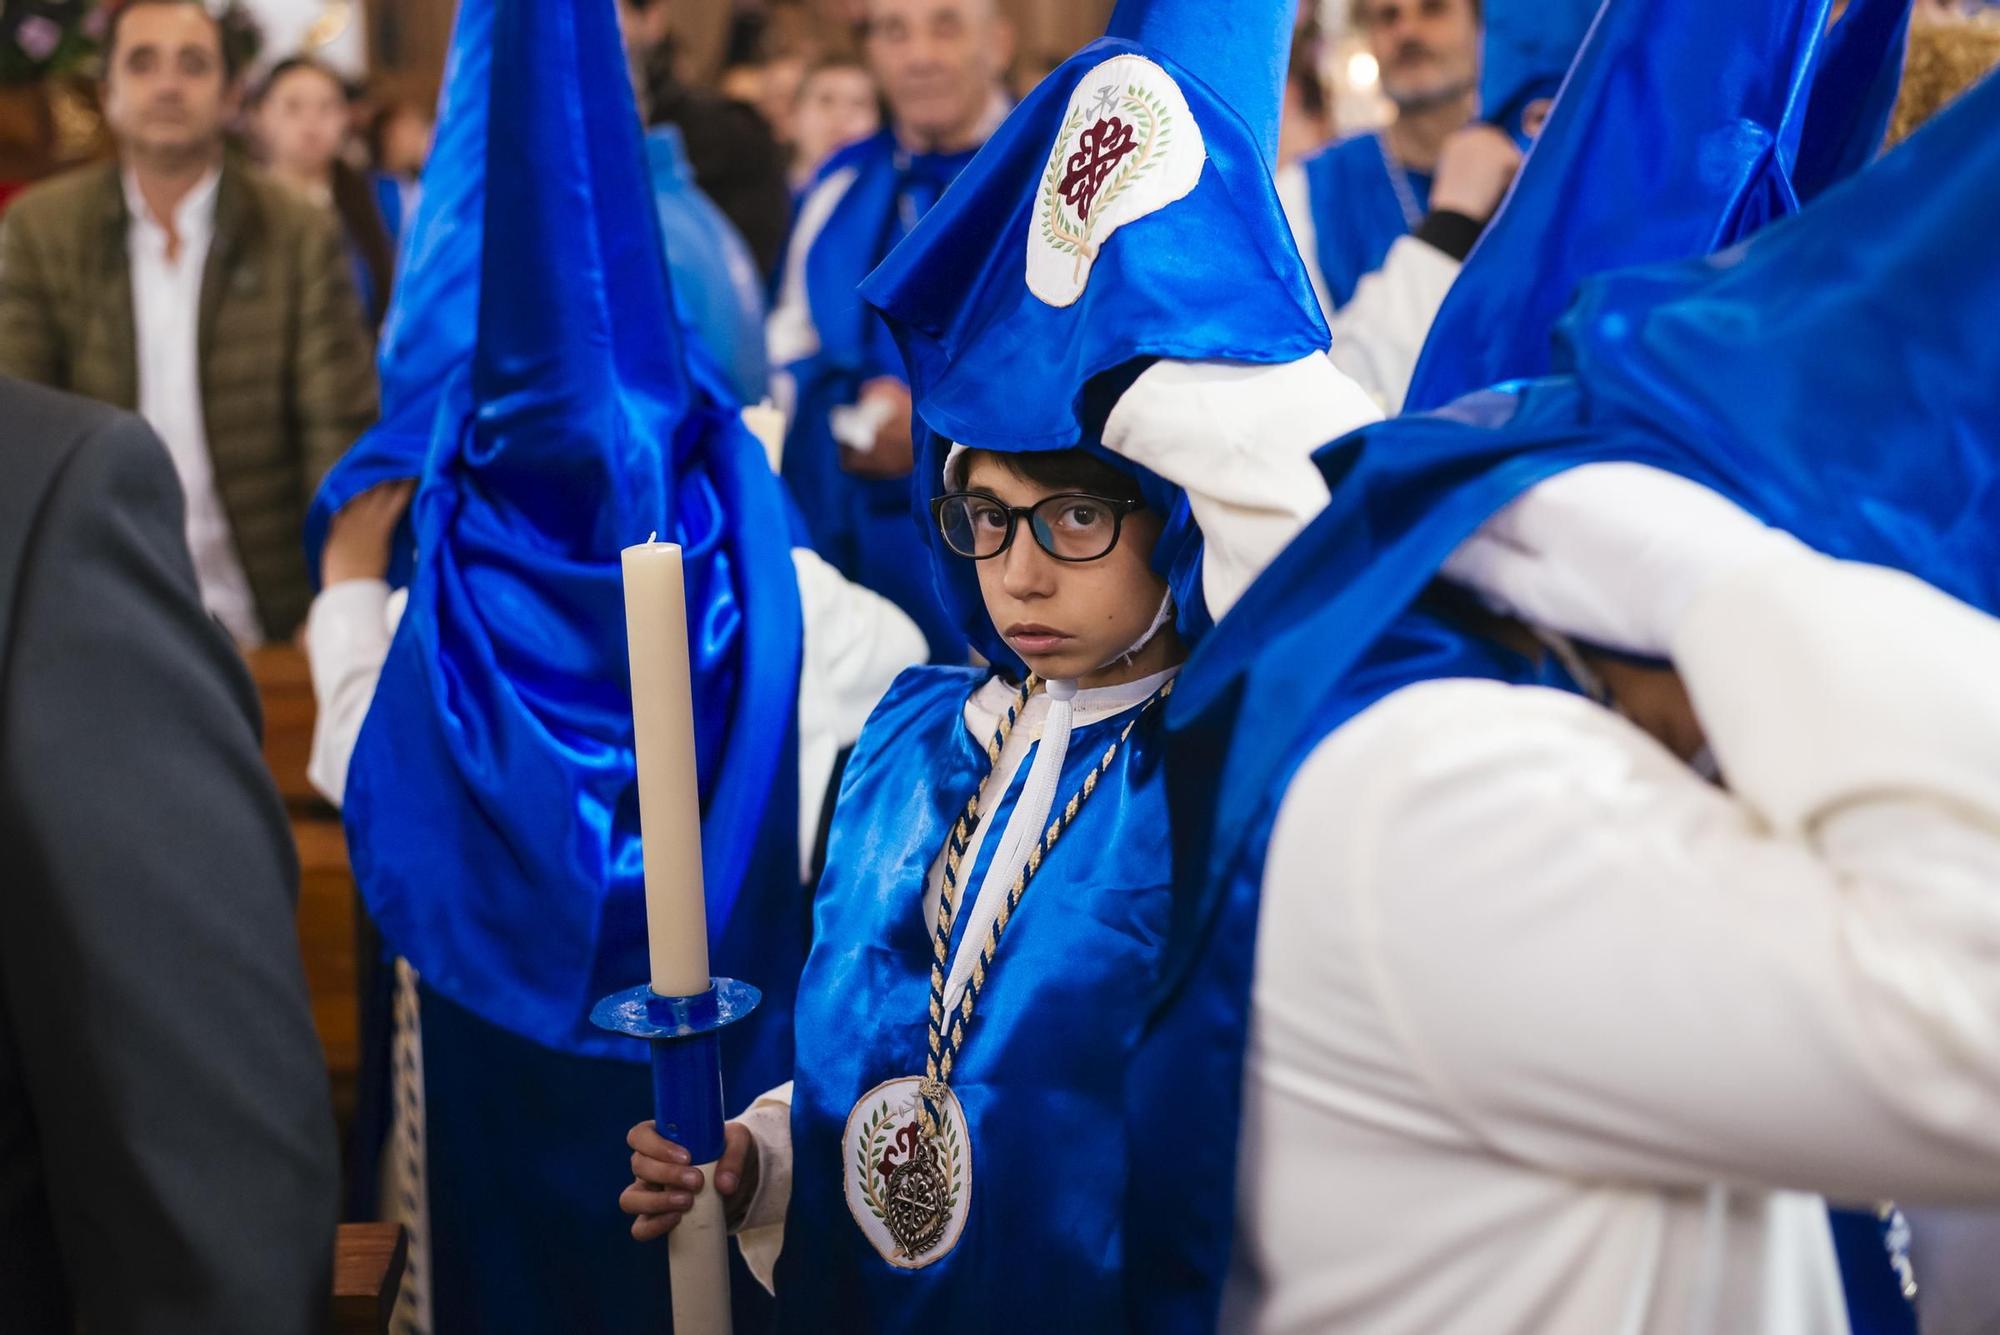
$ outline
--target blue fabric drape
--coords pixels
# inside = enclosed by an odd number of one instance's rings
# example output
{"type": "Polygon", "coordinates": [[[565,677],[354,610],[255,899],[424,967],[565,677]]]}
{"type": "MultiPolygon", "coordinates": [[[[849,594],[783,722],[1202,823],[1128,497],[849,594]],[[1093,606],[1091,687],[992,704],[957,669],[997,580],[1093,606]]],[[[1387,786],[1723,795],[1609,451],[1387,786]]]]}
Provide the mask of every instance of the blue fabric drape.
{"type": "MultiPolygon", "coordinates": [[[[315,507],[315,540],[339,505],[380,480],[421,475],[411,517],[410,608],[392,648],[351,770],[347,815],[358,881],[386,935],[438,992],[505,1030],[562,1050],[636,1060],[645,1054],[588,1027],[589,1005],[647,973],[619,549],[656,532],[686,545],[711,930],[726,942],[736,910],[795,921],[795,876],[752,886],[747,872],[761,837],[794,840],[796,788],[772,780],[791,764],[801,622],[783,496],[756,442],[740,427],[712,362],[681,340],[614,14],[593,0],[538,4],[501,0],[462,7],[441,124],[384,349],[385,419],[330,477],[315,507]]],[[[802,946],[795,931],[773,956],[717,961],[776,990],[776,1033],[802,946]]]]}
{"type": "MultiPolygon", "coordinates": [[[[1589,282],[1559,332],[1560,375],[1478,391],[1433,414],[1408,416],[1351,434],[1319,455],[1333,502],[1245,595],[1191,661],[1170,709],[1170,783],[1179,887],[1162,987],[1204,986],[1217,977],[1242,977],[1251,938],[1214,926],[1261,885],[1264,842],[1292,775],[1321,739],[1393,689],[1445,675],[1525,681],[1523,666],[1419,603],[1449,554],[1495,512],[1537,482],[1581,463],[1617,459],[1660,466],[1703,483],[1829,555],[1905,569],[1988,613],[2000,610],[2000,354],[1986,332],[2000,294],[2000,270],[1977,263],[2000,192],[2000,143],[1988,130],[2000,108],[2000,83],[1988,83],[1889,157],[1833,190],[1805,212],[1716,257],[1612,274],[1589,282]]],[[[1887,1259],[1849,1248],[1857,1268],[1850,1303],[1868,1330],[1905,1330],[1906,1310],[1864,1317],[1887,1259]]],[[[1188,1182],[1185,1210],[1230,1209],[1233,1166],[1188,1182]]]]}
{"type": "Polygon", "coordinates": [[[1584,278],[1615,267],[1705,255],[1730,245],[1799,207],[1794,175],[1809,120],[1823,184],[1847,158],[1842,147],[1867,121],[1848,109],[1869,90],[1845,76],[1818,80],[1829,0],[1801,0],[1745,5],[1739,0],[1685,0],[1670,13],[1642,0],[1613,0],[1595,24],[1508,199],[1473,251],[1434,323],[1405,404],[1412,411],[1434,408],[1472,390],[1550,370],[1550,331],[1584,278]]]}
{"type": "MultiPolygon", "coordinates": [[[[1385,146],[1375,133],[1349,137],[1306,158],[1301,165],[1307,181],[1315,234],[1315,255],[1305,257],[1317,267],[1335,307],[1346,305],[1362,277],[1381,267],[1395,241],[1410,232],[1410,223],[1384,160],[1385,146]]],[[[1408,172],[1412,203],[1421,213],[1428,211],[1432,177],[1424,173],[1408,172]]]]}

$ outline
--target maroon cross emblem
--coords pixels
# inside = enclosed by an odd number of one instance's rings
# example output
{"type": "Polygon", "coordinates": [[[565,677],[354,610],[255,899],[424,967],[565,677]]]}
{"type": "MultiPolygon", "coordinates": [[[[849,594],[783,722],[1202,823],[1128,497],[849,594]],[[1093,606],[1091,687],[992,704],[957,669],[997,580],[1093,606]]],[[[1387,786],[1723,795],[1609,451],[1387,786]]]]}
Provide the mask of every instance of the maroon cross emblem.
{"type": "Polygon", "coordinates": [[[1062,199],[1076,209],[1079,219],[1087,221],[1093,203],[1106,182],[1125,158],[1135,151],[1137,145],[1133,128],[1116,116],[1098,121],[1081,135],[1078,150],[1068,158],[1067,172],[1059,187],[1062,199]]]}

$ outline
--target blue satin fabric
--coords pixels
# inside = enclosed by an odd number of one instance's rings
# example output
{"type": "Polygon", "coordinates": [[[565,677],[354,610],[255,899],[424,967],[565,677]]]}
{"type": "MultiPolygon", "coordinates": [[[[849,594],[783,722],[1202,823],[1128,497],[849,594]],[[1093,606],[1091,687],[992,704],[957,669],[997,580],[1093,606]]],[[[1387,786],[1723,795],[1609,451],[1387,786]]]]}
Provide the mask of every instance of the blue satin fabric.
{"type": "Polygon", "coordinates": [[[1584,277],[1619,266],[1709,254],[1797,210],[1790,174],[1805,121],[1829,0],[1678,0],[1672,5],[1613,0],[1593,28],[1505,205],[1482,237],[1438,313],[1406,399],[1410,412],[1435,407],[1479,388],[1549,371],[1549,332],[1584,277]]]}
{"type": "MultiPolygon", "coordinates": [[[[1153,1287],[1171,1272],[1159,1238],[1186,1221],[1183,1210],[1144,1220],[1128,1207],[1142,1181],[1171,1180],[1160,1164],[1133,1161],[1162,1119],[1161,1087],[1132,1073],[1170,1074],[1197,1094],[1208,1054],[1184,1049],[1148,1055],[1148,1003],[1171,898],[1159,712],[1138,724],[1071,830],[1044,862],[1008,927],[951,1082],[969,1119],[971,1178],[970,1217],[954,1250],[925,1270],[899,1271],[881,1258],[853,1220],[844,1199],[842,1136],[851,1108],[877,1083],[923,1072],[932,935],[923,907],[926,876],[964,802],[989,768],[982,738],[968,732],[961,709],[984,675],[971,670],[934,668],[906,672],[869,722],[844,777],[816,908],[815,943],[800,990],[790,1224],[777,1273],[781,1331],[892,1334],[947,1330],[1069,1332],[1196,1330],[1198,1325],[1153,1325],[1144,1316],[1165,1299],[1153,1287]]],[[[1070,794],[1130,720],[1125,715],[1076,729],[1059,792],[1070,794]]]]}
{"type": "MultiPolygon", "coordinates": [[[[1304,159],[1301,166],[1307,178],[1317,254],[1306,259],[1316,265],[1335,308],[1346,305],[1362,277],[1381,267],[1395,241],[1411,230],[1400,199],[1383,160],[1384,144],[1373,131],[1345,138],[1304,159]]],[[[1409,172],[1411,191],[1420,214],[1428,211],[1432,180],[1428,174],[1409,172]]]]}
{"type": "MultiPolygon", "coordinates": [[[[1528,104],[1537,98],[1555,95],[1600,11],[1600,0],[1487,0],[1483,7],[1484,39],[1480,78],[1480,114],[1483,119],[1513,132],[1528,104]]],[[[1629,0],[1606,0],[1606,7],[1615,8],[1629,0]]]]}
{"type": "MultiPolygon", "coordinates": [[[[1324,350],[1331,339],[1276,195],[1262,147],[1268,128],[1261,113],[1250,122],[1182,63],[1185,54],[1109,37],[1089,45],[1050,75],[1022,102],[939,204],[863,285],[862,296],[889,318],[927,426],[952,440],[998,450],[1067,449],[1085,436],[1080,405],[1086,383],[1099,374],[1146,356],[1281,364],[1324,350]],[[1073,90],[1098,63],[1130,53],[1159,63],[1180,85],[1206,142],[1208,161],[1194,190],[1185,198],[1122,228],[1105,243],[1084,294],[1069,307],[1051,307],[1027,290],[1025,271],[1027,242],[1043,171],[1073,90]]],[[[1273,5],[1245,5],[1229,31],[1268,28],[1273,5]]],[[[1128,0],[1121,13],[1145,8],[1128,0]]]]}
{"type": "Polygon", "coordinates": [[[831,434],[830,413],[857,400],[864,384],[879,377],[906,379],[902,358],[881,319],[860,300],[858,287],[973,158],[973,154],[912,154],[902,150],[889,130],[838,153],[822,171],[822,179],[850,170],[856,175],[805,258],[806,293],[821,347],[814,355],[784,368],[794,380],[796,404],[783,458],[783,476],[806,517],[815,550],[848,577],[886,595],[919,623],[937,661],[964,661],[964,644],[932,593],[921,531],[910,524],[908,481],[856,478],[841,467],[839,446],[831,434]]]}
{"type": "Polygon", "coordinates": [[[477,0],[462,6],[445,111],[390,332],[388,417],[331,477],[314,510],[321,520],[371,482],[422,470],[411,518],[415,556],[408,611],[387,660],[350,772],[346,811],[356,877],[385,936],[439,994],[508,1032],[565,1052],[640,1061],[644,1050],[587,1024],[593,1001],[647,976],[644,912],[620,550],[655,533],[684,544],[704,829],[703,864],[716,969],[762,985],[767,1004],[736,1041],[731,1085],[755,1092],[789,1069],[788,998],[804,947],[796,877],[796,700],[802,627],[785,500],[759,445],[741,426],[712,361],[681,340],[613,7],[590,0],[477,0]]]}
{"type": "MultiPolygon", "coordinates": [[[[1225,990],[1245,979],[1254,937],[1241,931],[1242,901],[1260,887],[1270,826],[1296,767],[1326,735],[1389,692],[1417,681],[1457,676],[1530,681],[1528,668],[1417,604],[1450,553],[1496,511],[1540,480],[1584,463],[1625,459],[1690,476],[1829,555],[1905,569],[1988,613],[2000,611],[2000,356],[1987,333],[2000,296],[2000,272],[1978,263],[2000,195],[2000,142],[1989,131],[2000,110],[2000,82],[1989,82],[1906,144],[1802,213],[1723,256],[1610,276],[1588,286],[1563,331],[1570,374],[1483,390],[1439,411],[1363,428],[1318,455],[1332,503],[1254,585],[1190,661],[1170,707],[1170,785],[1178,888],[1162,987],[1225,990]]],[[[1234,1163],[1190,1166],[1181,1208],[1197,1215],[1233,1210],[1234,1163]]]]}
{"type": "Polygon", "coordinates": [[[1276,10],[1295,11],[1297,0],[1253,0],[1221,6],[1173,0],[1119,0],[1107,24],[1106,37],[1126,41],[1172,60],[1177,69],[1198,79],[1219,105],[1231,108],[1254,135],[1267,175],[1276,172],[1282,95],[1290,61],[1293,23],[1272,21],[1276,10]]]}
{"type": "Polygon", "coordinates": [[[1912,0],[1853,0],[1828,35],[1826,49],[1815,78],[1792,178],[1799,198],[1808,203],[1873,160],[1883,144],[1902,83],[1912,0]]]}

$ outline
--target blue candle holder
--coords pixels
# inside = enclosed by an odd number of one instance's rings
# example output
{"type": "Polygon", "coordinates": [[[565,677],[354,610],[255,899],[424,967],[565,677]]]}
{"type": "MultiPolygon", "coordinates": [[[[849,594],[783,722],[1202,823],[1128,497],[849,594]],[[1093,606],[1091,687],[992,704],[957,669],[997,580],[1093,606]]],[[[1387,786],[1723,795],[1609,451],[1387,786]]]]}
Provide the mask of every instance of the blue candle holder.
{"type": "Polygon", "coordinates": [[[708,991],[693,996],[661,997],[645,985],[603,998],[592,1010],[591,1023],[600,1028],[651,1043],[656,1124],[662,1135],[685,1148],[696,1166],[719,1161],[724,1147],[724,1116],[720,1044],[721,1030],[749,1016],[762,1000],[757,987],[734,979],[711,978],[708,991]]]}

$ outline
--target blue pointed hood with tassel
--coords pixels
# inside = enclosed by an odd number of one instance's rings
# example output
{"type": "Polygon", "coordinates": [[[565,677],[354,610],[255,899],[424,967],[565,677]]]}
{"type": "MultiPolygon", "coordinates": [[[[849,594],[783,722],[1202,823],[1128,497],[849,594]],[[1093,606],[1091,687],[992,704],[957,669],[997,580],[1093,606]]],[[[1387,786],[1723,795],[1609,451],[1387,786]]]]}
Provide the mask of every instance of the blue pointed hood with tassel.
{"type": "MultiPolygon", "coordinates": [[[[1091,445],[1083,399],[1094,378],[1149,358],[1286,363],[1324,350],[1331,341],[1273,185],[1279,110],[1297,0],[1121,0],[1104,36],[1064,63],[1021,103],[935,207],[862,286],[862,294],[887,320],[906,359],[920,427],[914,499],[919,523],[929,528],[927,501],[938,493],[948,444],[998,451],[1037,451],[1091,445]]],[[[1199,538],[1178,492],[1146,476],[1147,499],[1168,521],[1154,561],[1175,587],[1185,635],[1206,628],[1198,596],[1199,538]]],[[[1019,664],[987,623],[974,572],[929,535],[946,608],[989,661],[1019,664]]]]}
{"type": "Polygon", "coordinates": [[[766,983],[778,996],[756,1058],[734,1062],[730,1076],[761,1089],[789,1069],[787,984],[798,972],[795,708],[802,628],[786,505],[768,461],[678,327],[614,5],[607,0],[466,0],[461,9],[442,121],[385,350],[386,419],[328,481],[316,511],[322,518],[377,479],[421,475],[411,517],[415,556],[408,603],[351,766],[346,811],[356,877],[386,938],[437,992],[509,1032],[560,1050],[635,1060],[644,1054],[588,1025],[591,1004],[648,973],[620,550],[655,533],[685,546],[709,918],[718,970],[766,983]]]}
{"type": "Polygon", "coordinates": [[[1607,0],[1510,195],[1472,253],[1435,320],[1405,403],[1408,412],[1435,408],[1475,389],[1550,370],[1551,330],[1584,278],[1616,267],[1710,254],[1797,210],[1802,188],[1821,189],[1867,160],[1850,143],[1879,144],[1885,113],[1879,87],[1884,55],[1871,41],[1908,9],[1909,0],[1858,0],[1834,32],[1841,59],[1827,62],[1829,0],[1794,0],[1746,5],[1740,0],[1684,0],[1669,14],[1643,0],[1607,0]]]}

